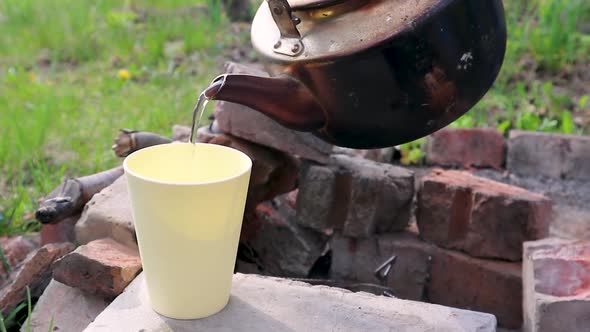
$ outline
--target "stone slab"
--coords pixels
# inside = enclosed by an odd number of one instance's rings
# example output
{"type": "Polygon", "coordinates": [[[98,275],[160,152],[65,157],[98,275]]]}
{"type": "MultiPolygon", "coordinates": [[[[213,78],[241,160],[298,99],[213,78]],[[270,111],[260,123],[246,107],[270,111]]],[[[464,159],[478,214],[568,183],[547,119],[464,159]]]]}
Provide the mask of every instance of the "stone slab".
{"type": "Polygon", "coordinates": [[[475,331],[481,332],[496,331],[496,320],[493,315],[430,304],[375,296],[367,293],[353,293],[345,290],[323,286],[312,286],[308,284],[282,279],[253,275],[235,274],[233,279],[232,294],[228,306],[218,314],[199,320],[173,320],[157,314],[150,308],[143,272],[134,281],[123,294],[119,297],[84,330],[88,332],[99,331],[235,331],[381,331],[417,332],[430,331],[448,332],[475,331]]]}
{"type": "MultiPolygon", "coordinates": [[[[108,306],[109,302],[100,297],[87,294],[78,289],[63,284],[55,280],[51,280],[48,286],[36,304],[31,316],[31,331],[49,331],[49,327],[53,318],[53,330],[65,332],[70,331],[81,331],[85,328],[108,306]]],[[[25,324],[21,330],[26,331],[25,324]]]]}

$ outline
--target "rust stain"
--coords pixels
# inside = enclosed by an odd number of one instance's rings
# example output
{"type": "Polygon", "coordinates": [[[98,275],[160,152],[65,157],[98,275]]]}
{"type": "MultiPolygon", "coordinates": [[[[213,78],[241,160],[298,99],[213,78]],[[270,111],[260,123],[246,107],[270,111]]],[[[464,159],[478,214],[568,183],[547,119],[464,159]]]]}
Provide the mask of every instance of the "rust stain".
{"type": "Polygon", "coordinates": [[[451,110],[455,103],[457,93],[456,88],[453,82],[448,80],[443,70],[439,67],[433,67],[432,71],[424,76],[424,84],[429,95],[429,108],[439,110],[443,110],[447,112],[451,110]]]}
{"type": "Polygon", "coordinates": [[[450,224],[448,234],[448,239],[452,241],[463,239],[467,234],[469,230],[470,221],[473,202],[471,189],[466,188],[456,189],[451,208],[450,224]]]}

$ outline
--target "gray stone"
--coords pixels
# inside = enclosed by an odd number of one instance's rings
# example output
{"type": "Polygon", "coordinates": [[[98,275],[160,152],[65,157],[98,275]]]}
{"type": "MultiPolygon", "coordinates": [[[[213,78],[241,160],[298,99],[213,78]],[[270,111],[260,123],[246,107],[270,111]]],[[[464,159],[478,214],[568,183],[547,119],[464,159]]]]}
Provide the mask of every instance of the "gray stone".
{"type": "Polygon", "coordinates": [[[367,237],[376,232],[378,233],[403,230],[409,223],[412,213],[412,203],[414,195],[414,173],[406,169],[388,164],[379,163],[358,157],[352,157],[344,155],[332,155],[331,164],[337,168],[337,177],[335,187],[335,196],[333,206],[333,213],[334,223],[341,223],[334,228],[341,228],[344,236],[361,238],[367,237]]]}
{"type": "MultiPolygon", "coordinates": [[[[203,126],[197,129],[197,136],[196,138],[197,142],[207,142],[223,133],[219,131],[217,121],[215,121],[210,125],[203,126]]],[[[174,141],[187,142],[189,141],[191,128],[188,126],[178,125],[174,125],[172,129],[172,138],[174,141]]]]}
{"type": "Polygon", "coordinates": [[[375,270],[394,255],[396,257],[385,283],[393,292],[394,296],[409,300],[424,300],[424,296],[430,264],[430,245],[421,241],[415,236],[408,233],[392,233],[366,239],[355,239],[343,237],[336,234],[331,238],[330,245],[332,252],[331,278],[375,284],[380,284],[380,280],[374,274],[375,270]]]}
{"type": "MultiPolygon", "coordinates": [[[[248,107],[234,103],[217,100],[214,113],[220,130],[224,132],[240,138],[298,156],[304,159],[312,160],[321,163],[326,163],[332,150],[332,146],[309,133],[296,131],[286,128],[265,115],[248,107]]],[[[269,76],[265,72],[246,66],[229,63],[226,66],[226,73],[241,74],[253,74],[263,76],[269,76]]]]}
{"type": "Polygon", "coordinates": [[[377,162],[388,163],[392,162],[393,157],[395,152],[395,148],[391,147],[376,149],[357,149],[347,148],[336,146],[332,149],[334,154],[343,154],[348,155],[354,157],[360,157],[377,162]]]}
{"type": "Polygon", "coordinates": [[[547,133],[516,131],[511,131],[508,143],[507,169],[513,172],[521,175],[536,176],[541,175],[554,178],[577,179],[590,180],[590,137],[584,136],[551,134],[547,133]]]}
{"type": "MultiPolygon", "coordinates": [[[[53,330],[66,332],[70,331],[74,332],[84,330],[110,303],[97,296],[89,295],[75,288],[70,287],[55,280],[51,280],[48,286],[36,304],[31,316],[31,331],[49,331],[49,326],[53,319],[53,330]]],[[[22,332],[26,331],[26,323],[21,329],[22,332]]]]}
{"type": "Polygon", "coordinates": [[[297,222],[302,225],[320,232],[324,232],[328,231],[334,226],[330,224],[330,214],[334,200],[334,195],[336,174],[334,169],[328,166],[307,164],[302,167],[299,179],[299,191],[297,195],[296,205],[297,209],[297,222]]]}
{"type": "Polygon", "coordinates": [[[297,219],[300,224],[318,231],[329,234],[336,230],[342,231],[345,236],[361,238],[367,237],[374,233],[379,233],[402,230],[406,227],[412,216],[412,204],[414,193],[414,182],[413,173],[403,168],[384,163],[380,163],[357,156],[352,156],[345,154],[333,154],[329,165],[305,164],[300,174],[299,183],[299,193],[297,199],[297,219]]]}
{"type": "Polygon", "coordinates": [[[274,203],[266,202],[259,205],[257,209],[257,229],[255,233],[246,243],[256,254],[262,269],[257,272],[260,274],[284,277],[306,277],[317,259],[321,256],[327,242],[321,235],[299,225],[295,221],[296,217],[295,210],[286,203],[286,194],[274,199],[274,203]]]}
{"type": "Polygon", "coordinates": [[[134,224],[132,218],[131,204],[128,193],[126,176],[122,176],[114,182],[114,183],[97,194],[87,203],[81,216],[75,228],[76,235],[76,239],[79,244],[85,244],[98,239],[109,237],[127,246],[137,248],[134,224]]]}
{"type": "Polygon", "coordinates": [[[173,141],[188,142],[190,136],[190,132],[191,130],[190,126],[178,125],[173,125],[172,130],[172,137],[173,141]]]}
{"type": "Polygon", "coordinates": [[[193,320],[175,320],[156,314],[150,307],[143,272],[128,288],[124,293],[120,296],[84,330],[88,332],[103,331],[243,331],[392,331],[408,332],[415,331],[462,332],[460,331],[487,332],[496,331],[496,321],[493,315],[423,303],[376,296],[365,293],[353,293],[345,290],[323,286],[311,286],[307,284],[283,279],[239,274],[234,275],[230,300],[226,308],[217,314],[203,319],[193,320]]]}
{"type": "Polygon", "coordinates": [[[590,242],[586,241],[566,240],[554,238],[548,238],[524,243],[523,262],[523,282],[524,322],[523,331],[527,332],[590,331],[590,289],[589,285],[590,277],[590,242]]]}

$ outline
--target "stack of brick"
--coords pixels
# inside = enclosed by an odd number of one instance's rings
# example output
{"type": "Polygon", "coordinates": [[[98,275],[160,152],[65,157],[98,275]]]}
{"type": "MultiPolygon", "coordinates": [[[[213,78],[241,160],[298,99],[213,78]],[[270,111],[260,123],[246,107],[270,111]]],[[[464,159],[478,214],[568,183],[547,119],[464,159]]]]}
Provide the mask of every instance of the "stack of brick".
{"type": "Polygon", "coordinates": [[[435,170],[421,180],[416,217],[421,238],[437,247],[437,251],[445,255],[439,259],[447,263],[432,271],[428,299],[435,303],[490,312],[495,314],[501,327],[518,328],[522,325],[522,287],[521,268],[522,246],[523,242],[547,237],[552,211],[552,201],[543,196],[520,188],[478,177],[466,172],[435,170]]]}
{"type": "MultiPolygon", "coordinates": [[[[245,221],[242,233],[242,255],[238,259],[238,271],[301,278],[310,277],[321,258],[328,252],[331,260],[326,277],[341,282],[379,284],[400,298],[423,301],[494,313],[502,327],[519,328],[522,323],[522,292],[521,263],[523,242],[546,237],[552,210],[551,200],[520,188],[477,177],[465,172],[436,170],[416,183],[414,172],[391,164],[391,150],[357,151],[330,146],[310,134],[288,130],[255,110],[229,102],[216,102],[214,127],[221,135],[296,157],[299,168],[295,190],[288,194],[276,192],[279,196],[257,205],[257,213],[251,222],[245,221]]],[[[495,130],[473,129],[441,131],[429,139],[427,162],[447,166],[500,168],[504,166],[505,147],[504,138],[495,130]]],[[[265,74],[240,65],[230,64],[226,68],[228,73],[244,73],[265,74]]],[[[202,141],[215,142],[210,129],[201,128],[202,141]]]]}
{"type": "Polygon", "coordinates": [[[349,237],[339,233],[332,237],[332,278],[375,283],[381,282],[392,289],[396,296],[408,299],[426,301],[444,305],[492,313],[497,317],[500,326],[507,328],[520,328],[522,321],[522,285],[521,272],[522,242],[542,238],[547,235],[552,203],[547,198],[520,188],[477,177],[466,172],[434,170],[420,181],[416,204],[416,218],[418,229],[409,228],[402,232],[388,232],[367,237],[349,237]],[[393,261],[388,278],[378,278],[376,271],[382,264],[393,261]]]}

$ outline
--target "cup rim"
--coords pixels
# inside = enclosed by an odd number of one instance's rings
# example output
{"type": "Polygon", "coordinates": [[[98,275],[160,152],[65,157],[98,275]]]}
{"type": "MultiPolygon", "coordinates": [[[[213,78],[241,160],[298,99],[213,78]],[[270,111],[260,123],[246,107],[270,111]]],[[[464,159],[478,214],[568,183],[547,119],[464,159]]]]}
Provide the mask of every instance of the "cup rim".
{"type": "Polygon", "coordinates": [[[228,150],[241,155],[246,159],[248,164],[243,171],[233,176],[210,181],[190,182],[176,182],[159,180],[141,175],[138,174],[129,168],[128,161],[131,157],[139,153],[145,152],[149,150],[161,148],[162,145],[174,144],[189,145],[193,145],[193,143],[185,142],[174,142],[170,143],[160,144],[140,149],[126,156],[123,162],[123,168],[126,175],[130,175],[139,179],[149,182],[167,185],[185,186],[205,185],[226,182],[240,177],[252,170],[252,159],[245,153],[237,149],[219,144],[205,143],[194,143],[194,145],[200,145],[215,146],[215,148],[228,150]]]}

